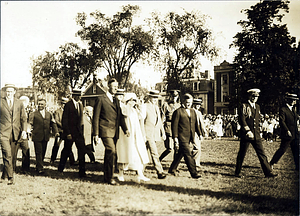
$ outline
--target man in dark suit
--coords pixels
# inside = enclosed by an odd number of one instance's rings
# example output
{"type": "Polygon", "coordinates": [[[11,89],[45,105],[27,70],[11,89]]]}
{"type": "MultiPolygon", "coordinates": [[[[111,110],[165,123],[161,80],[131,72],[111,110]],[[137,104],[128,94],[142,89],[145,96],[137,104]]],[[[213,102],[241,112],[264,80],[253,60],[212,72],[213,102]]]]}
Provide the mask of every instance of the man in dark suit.
{"type": "Polygon", "coordinates": [[[282,156],[286,151],[290,144],[293,155],[296,170],[299,170],[299,133],[297,125],[297,121],[299,120],[299,117],[294,108],[294,105],[296,105],[298,98],[296,94],[294,94],[286,93],[286,98],[285,96],[286,103],[284,106],[280,108],[279,115],[279,121],[281,132],[281,143],[279,148],[274,155],[271,161],[270,160],[270,165],[272,166],[278,162],[282,156]]]}
{"type": "Polygon", "coordinates": [[[16,147],[16,142],[20,139],[27,139],[26,127],[26,123],[27,119],[23,102],[14,98],[17,89],[14,85],[10,84],[6,84],[2,89],[2,91],[5,91],[6,97],[1,98],[0,115],[0,143],[2,150],[2,155],[3,159],[4,167],[2,175],[1,180],[8,178],[8,184],[10,185],[14,184],[14,174],[12,160],[12,155],[15,155],[16,147]]]}
{"type": "Polygon", "coordinates": [[[104,94],[98,97],[95,103],[93,117],[93,131],[94,135],[93,137],[95,144],[99,144],[101,139],[105,148],[104,165],[104,182],[113,185],[119,184],[113,179],[114,168],[115,166],[116,150],[116,143],[119,137],[119,127],[120,125],[126,135],[129,136],[129,132],[125,123],[124,117],[121,112],[119,101],[115,96],[118,88],[118,83],[116,79],[111,79],[108,83],[108,91],[104,94]]]}
{"type": "Polygon", "coordinates": [[[60,164],[59,162],[58,171],[62,174],[65,167],[66,162],[72,150],[72,146],[74,142],[78,150],[79,170],[79,177],[82,178],[87,177],[85,170],[85,145],[83,133],[83,106],[80,101],[81,95],[81,90],[75,90],[75,88],[72,92],[72,99],[66,103],[64,109],[62,119],[62,124],[63,132],[62,137],[64,140],[64,147],[61,153],[60,164]]]}
{"type": "Polygon", "coordinates": [[[30,114],[29,119],[29,123],[32,127],[32,140],[34,143],[35,152],[36,158],[36,170],[38,174],[43,174],[45,173],[43,167],[44,160],[47,148],[47,145],[50,138],[51,130],[52,128],[52,132],[57,136],[59,135],[55,121],[51,113],[47,111],[46,112],[45,106],[46,108],[46,101],[44,98],[40,98],[37,102],[38,109],[34,112],[30,114]]]}
{"type": "MultiPolygon", "coordinates": [[[[56,160],[59,148],[60,145],[63,140],[62,137],[63,130],[62,127],[62,119],[64,107],[65,105],[69,100],[68,98],[62,97],[60,102],[61,104],[60,108],[55,111],[54,114],[54,118],[58,129],[59,135],[60,136],[55,137],[55,139],[54,144],[52,148],[52,152],[50,162],[50,164],[54,164],[55,159],[56,160]]],[[[71,166],[74,165],[75,161],[73,151],[72,153],[72,149],[69,156],[69,161],[71,166]]]]}
{"type": "Polygon", "coordinates": [[[171,126],[172,130],[172,136],[174,140],[174,144],[176,148],[175,148],[177,152],[171,165],[169,169],[169,173],[174,175],[182,157],[184,157],[185,162],[192,177],[193,178],[197,179],[202,176],[197,173],[195,161],[192,156],[193,143],[195,142],[195,132],[199,136],[204,134],[200,134],[200,130],[196,115],[195,110],[191,108],[193,103],[193,97],[189,94],[184,94],[183,106],[174,111],[172,118],[171,126]]]}
{"type": "Polygon", "coordinates": [[[251,142],[253,147],[256,152],[262,167],[265,177],[274,177],[278,174],[273,174],[271,168],[264,151],[260,134],[259,121],[260,123],[260,106],[256,103],[258,99],[260,91],[259,89],[251,89],[246,92],[249,94],[249,99],[247,103],[242,103],[242,108],[239,113],[239,121],[241,126],[240,133],[241,138],[240,143],[240,148],[238,153],[236,165],[235,176],[239,178],[243,178],[243,175],[240,174],[242,166],[243,161],[245,157],[247,150],[251,142]]]}

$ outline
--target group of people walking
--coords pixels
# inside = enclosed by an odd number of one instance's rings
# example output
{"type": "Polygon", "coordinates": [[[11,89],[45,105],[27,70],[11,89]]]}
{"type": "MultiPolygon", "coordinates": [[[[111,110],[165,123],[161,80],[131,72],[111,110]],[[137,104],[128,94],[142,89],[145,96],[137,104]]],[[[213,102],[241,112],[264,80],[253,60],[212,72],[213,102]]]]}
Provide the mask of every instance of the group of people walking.
{"type": "MultiPolygon", "coordinates": [[[[95,163],[94,149],[93,145],[103,144],[105,149],[104,162],[104,182],[111,185],[116,185],[121,181],[125,181],[124,170],[134,170],[137,174],[137,181],[149,181],[144,172],[146,165],[152,160],[158,179],[165,179],[168,174],[164,172],[161,162],[166,156],[173,152],[173,160],[168,171],[169,175],[178,176],[178,165],[183,157],[191,177],[197,179],[201,177],[199,173],[201,152],[201,142],[208,132],[201,111],[202,99],[195,99],[189,94],[184,94],[181,102],[179,98],[180,90],[170,90],[168,98],[159,109],[157,101],[160,96],[158,91],[152,90],[148,92],[148,100],[144,103],[140,103],[135,93],[126,93],[118,89],[118,83],[115,78],[108,81],[108,91],[96,99],[94,107],[84,107],[80,101],[82,91],[74,89],[70,98],[62,98],[60,107],[53,115],[45,109],[46,103],[45,98],[38,99],[37,110],[31,113],[28,120],[23,102],[14,98],[17,88],[13,85],[7,84],[2,89],[6,96],[1,98],[0,117],[0,141],[4,166],[1,181],[8,179],[8,185],[15,184],[14,172],[16,168],[16,160],[18,148],[22,148],[22,172],[27,173],[29,169],[28,131],[32,134],[36,157],[36,173],[45,174],[43,164],[51,130],[55,137],[50,163],[53,164],[57,157],[58,149],[63,139],[64,143],[58,167],[58,174],[63,175],[68,157],[71,165],[75,163],[74,155],[72,151],[73,142],[77,146],[78,153],[79,177],[84,178],[90,177],[86,174],[85,161],[85,155],[88,155],[92,163],[95,163]],[[160,156],[157,147],[157,141],[164,141],[165,149],[160,156]],[[31,126],[27,129],[27,123],[31,126]],[[147,155],[149,151],[151,158],[147,155]]],[[[269,164],[263,148],[259,129],[260,113],[260,107],[256,102],[260,93],[260,89],[249,89],[249,100],[243,104],[239,113],[240,135],[240,147],[237,158],[235,173],[236,177],[242,178],[241,170],[243,161],[250,144],[254,147],[262,167],[265,177],[274,177],[278,175],[273,173],[273,167],[285,152],[288,146],[292,148],[296,169],[299,170],[299,134],[297,123],[299,117],[293,107],[298,99],[296,94],[286,94],[286,105],[280,109],[279,120],[281,131],[281,144],[269,164]]]]}

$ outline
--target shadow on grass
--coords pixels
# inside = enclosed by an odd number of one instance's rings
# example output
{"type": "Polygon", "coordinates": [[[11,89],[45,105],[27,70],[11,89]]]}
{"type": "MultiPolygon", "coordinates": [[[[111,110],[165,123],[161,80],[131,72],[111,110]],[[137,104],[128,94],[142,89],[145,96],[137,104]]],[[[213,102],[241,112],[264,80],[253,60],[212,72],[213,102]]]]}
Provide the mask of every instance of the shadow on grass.
{"type": "MultiPolygon", "coordinates": [[[[246,194],[242,194],[234,193],[227,191],[218,191],[204,190],[193,188],[187,188],[175,186],[169,186],[161,184],[144,184],[143,187],[153,190],[171,192],[175,192],[179,194],[187,194],[193,196],[207,196],[218,199],[216,200],[229,199],[235,201],[239,201],[245,204],[249,204],[251,212],[246,212],[252,214],[257,213],[273,213],[288,212],[294,215],[298,215],[298,206],[299,200],[290,199],[286,198],[277,198],[269,196],[255,196],[246,194]]],[[[225,212],[230,213],[234,212],[236,214],[241,213],[245,213],[245,211],[239,211],[239,209],[232,209],[232,207],[225,207],[228,209],[223,209],[225,212]]]]}

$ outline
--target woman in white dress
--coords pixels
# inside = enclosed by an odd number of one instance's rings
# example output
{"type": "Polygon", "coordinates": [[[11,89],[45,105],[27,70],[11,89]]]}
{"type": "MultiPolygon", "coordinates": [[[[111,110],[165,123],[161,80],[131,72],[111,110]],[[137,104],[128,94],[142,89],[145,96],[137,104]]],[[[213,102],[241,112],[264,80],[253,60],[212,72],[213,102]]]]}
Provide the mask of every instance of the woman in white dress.
{"type": "Polygon", "coordinates": [[[216,131],[218,139],[222,139],[221,138],[223,135],[223,121],[221,117],[221,115],[218,115],[215,121],[216,131]]]}
{"type": "Polygon", "coordinates": [[[150,179],[145,177],[143,173],[145,165],[149,163],[149,159],[145,143],[145,137],[140,123],[143,118],[137,106],[137,98],[135,93],[126,93],[124,97],[124,106],[120,109],[122,109],[122,113],[125,117],[125,121],[129,131],[130,135],[129,138],[123,134],[121,129],[120,132],[120,136],[116,146],[118,158],[119,177],[118,175],[119,181],[124,181],[124,170],[136,170],[138,174],[137,179],[138,182],[143,181],[149,181],[150,179]]]}

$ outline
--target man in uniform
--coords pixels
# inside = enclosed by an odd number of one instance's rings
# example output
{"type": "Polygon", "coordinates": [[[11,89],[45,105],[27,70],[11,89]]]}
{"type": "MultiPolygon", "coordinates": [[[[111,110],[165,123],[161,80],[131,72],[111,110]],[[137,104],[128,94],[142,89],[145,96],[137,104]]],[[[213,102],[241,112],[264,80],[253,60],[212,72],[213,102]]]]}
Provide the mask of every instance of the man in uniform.
{"type": "Polygon", "coordinates": [[[235,176],[239,178],[243,178],[243,175],[240,174],[242,166],[242,164],[249,146],[251,144],[256,152],[262,167],[265,177],[275,177],[278,175],[272,173],[271,167],[268,161],[264,151],[260,134],[260,127],[259,123],[260,119],[260,106],[256,103],[258,99],[260,91],[259,89],[251,89],[247,91],[249,98],[247,102],[242,104],[242,108],[239,114],[239,121],[241,126],[240,133],[241,138],[240,143],[240,148],[238,153],[236,165],[235,176]]]}

